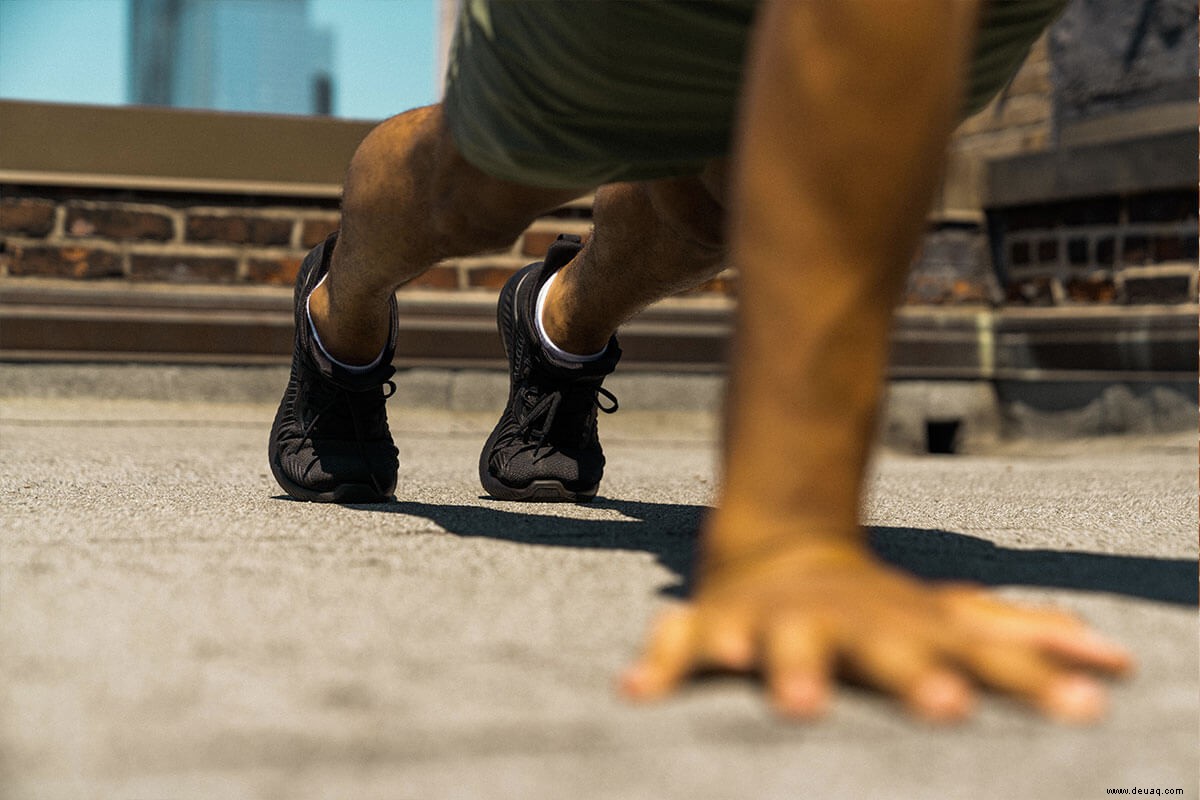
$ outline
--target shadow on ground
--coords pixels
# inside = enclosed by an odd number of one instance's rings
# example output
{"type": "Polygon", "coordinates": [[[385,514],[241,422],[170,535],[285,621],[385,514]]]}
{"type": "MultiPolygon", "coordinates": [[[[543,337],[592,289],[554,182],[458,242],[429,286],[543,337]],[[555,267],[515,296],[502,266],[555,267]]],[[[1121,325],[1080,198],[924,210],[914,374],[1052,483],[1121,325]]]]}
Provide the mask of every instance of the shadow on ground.
{"type": "MultiPolygon", "coordinates": [[[[942,530],[894,527],[870,527],[870,545],[887,562],[928,579],[973,581],[988,586],[1023,586],[1103,592],[1173,604],[1194,605],[1198,603],[1198,565],[1190,560],[1052,550],[1008,549],[974,536],[942,530]]],[[[691,591],[698,531],[705,506],[656,503],[596,498],[589,507],[614,510],[626,519],[580,519],[556,516],[551,505],[544,514],[512,510],[510,505],[498,502],[487,506],[444,505],[408,501],[366,506],[350,506],[359,510],[402,514],[426,518],[453,535],[496,539],[523,544],[649,552],[679,580],[660,591],[666,596],[687,597],[691,591]]]]}

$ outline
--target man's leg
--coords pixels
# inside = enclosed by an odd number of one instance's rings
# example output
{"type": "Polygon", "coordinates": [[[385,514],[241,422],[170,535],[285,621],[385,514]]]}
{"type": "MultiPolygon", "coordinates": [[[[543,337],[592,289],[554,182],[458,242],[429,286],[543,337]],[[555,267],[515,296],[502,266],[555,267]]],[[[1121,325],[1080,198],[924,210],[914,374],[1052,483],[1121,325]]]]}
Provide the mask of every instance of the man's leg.
{"type": "Polygon", "coordinates": [[[379,125],[360,145],[351,163],[344,190],[342,224],[327,278],[313,293],[309,310],[323,342],[335,358],[352,363],[366,363],[379,354],[388,336],[389,299],[396,288],[423,273],[441,259],[478,253],[511,244],[537,215],[585,193],[589,187],[569,191],[525,186],[491,177],[466,161],[454,146],[439,104],[406,112],[379,125]]]}
{"type": "Polygon", "coordinates": [[[724,162],[712,162],[702,175],[640,183],[611,184],[597,191],[594,206],[595,229],[587,245],[571,264],[563,268],[548,294],[543,322],[552,341],[573,353],[594,353],[603,348],[618,326],[652,303],[696,286],[722,269],[725,250],[724,162]]]}
{"type": "Polygon", "coordinates": [[[391,497],[397,479],[398,455],[388,428],[385,407],[397,326],[394,289],[446,257],[474,253],[511,243],[538,213],[559,205],[584,191],[530,187],[492,178],[464,160],[450,137],[440,105],[407,112],[378,126],[357,149],[346,181],[341,232],[313,250],[300,266],[295,295],[295,342],[291,374],[272,427],[268,459],[277,482],[294,498],[323,502],[381,502],[391,497]]]}
{"type": "MultiPolygon", "coordinates": [[[[341,230],[327,279],[313,292],[309,309],[321,339],[334,356],[351,363],[370,362],[386,343],[389,293],[445,258],[473,254],[512,243],[536,216],[587,191],[541,189],[492,178],[462,158],[446,130],[440,106],[430,106],[392,118],[374,130],[358,149],[346,179],[341,230]]],[[[713,162],[703,175],[605,186],[597,191],[594,207],[595,232],[575,262],[562,270],[547,302],[546,329],[551,338],[568,352],[589,353],[602,349],[619,325],[653,302],[697,285],[720,270],[724,247],[724,162],[713,162]]]]}
{"type": "MultiPolygon", "coordinates": [[[[444,258],[477,253],[511,244],[537,215],[587,191],[537,188],[494,178],[465,161],[454,143],[439,105],[404,113],[378,126],[358,148],[347,177],[340,236],[311,254],[298,280],[297,347],[292,378],[273,427],[271,465],[279,482],[293,496],[319,501],[385,500],[394,485],[397,462],[383,410],[382,384],[389,378],[394,290],[444,258]],[[375,367],[362,376],[342,369],[374,362],[375,367]]],[[[661,297],[696,284],[719,268],[721,208],[716,198],[719,164],[702,177],[609,186],[597,193],[595,237],[565,270],[548,305],[547,333],[564,351],[589,353],[603,347],[620,322],[661,297]]],[[[564,415],[559,428],[577,436],[569,415],[564,415]]],[[[539,458],[539,470],[552,463],[539,458]]]]}
{"type": "Polygon", "coordinates": [[[597,493],[605,462],[596,424],[597,410],[615,411],[615,398],[600,386],[621,356],[614,334],[619,325],[652,302],[701,282],[720,268],[723,211],[709,175],[717,171],[715,165],[702,176],[607,186],[596,192],[594,232],[585,248],[572,241],[557,241],[543,261],[527,267],[512,277],[500,293],[498,321],[510,364],[509,402],[480,454],[479,474],[484,490],[497,499],[530,501],[587,502],[597,493]],[[612,403],[604,406],[601,395],[612,403]]]}
{"type": "Polygon", "coordinates": [[[1013,608],[978,590],[931,586],[881,564],[869,552],[857,516],[882,384],[891,314],[929,203],[960,97],[960,77],[971,35],[974,4],[955,0],[862,0],[852,3],[775,1],[760,13],[743,116],[732,224],[734,261],[741,271],[738,337],[726,431],[724,484],[719,507],[706,522],[700,578],[693,604],[665,616],[649,639],[644,659],[625,676],[630,694],[648,699],[669,691],[693,670],[707,666],[761,670],[781,711],[810,717],[827,708],[834,674],[849,674],[901,699],[916,713],[936,719],[958,718],[970,710],[974,681],[1024,699],[1050,715],[1069,720],[1091,720],[1103,710],[1104,691],[1086,672],[1121,672],[1130,666],[1129,656],[1062,612],[1013,608]]]}

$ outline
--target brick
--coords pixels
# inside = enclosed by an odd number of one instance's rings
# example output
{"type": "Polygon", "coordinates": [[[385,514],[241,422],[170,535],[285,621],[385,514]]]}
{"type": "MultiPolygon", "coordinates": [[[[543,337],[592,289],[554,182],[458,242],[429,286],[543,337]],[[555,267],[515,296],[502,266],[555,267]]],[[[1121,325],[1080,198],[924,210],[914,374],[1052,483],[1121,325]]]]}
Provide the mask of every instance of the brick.
{"type": "Polygon", "coordinates": [[[286,245],[290,243],[293,224],[292,220],[236,215],[189,215],[186,224],[186,239],[197,242],[217,242],[235,244],[249,244],[265,246],[278,245],[286,245]]]}
{"type": "Polygon", "coordinates": [[[159,255],[135,254],[131,257],[131,275],[134,279],[179,282],[227,283],[236,279],[237,267],[236,260],[232,258],[188,255],[159,255]]]}
{"type": "Polygon", "coordinates": [[[69,207],[65,226],[68,235],[75,237],[95,237],[117,240],[140,240],[167,241],[174,237],[174,224],[172,218],[165,214],[137,207],[101,206],[97,207],[69,207]]]}
{"type": "Polygon", "coordinates": [[[1036,277],[1008,283],[1006,294],[1006,300],[1010,303],[1018,305],[1045,306],[1054,304],[1054,292],[1052,279],[1047,277],[1036,277]]]}
{"type": "Polygon", "coordinates": [[[301,263],[301,258],[253,258],[248,261],[247,266],[246,279],[251,283],[294,286],[301,263]]]}
{"type": "Polygon", "coordinates": [[[324,241],[327,236],[338,229],[340,222],[339,216],[326,219],[306,219],[302,221],[301,238],[301,246],[307,250],[312,248],[324,241]]]}
{"type": "Polygon", "coordinates": [[[427,271],[423,274],[405,284],[403,288],[437,289],[442,290],[455,290],[459,289],[458,271],[455,267],[445,266],[438,266],[427,271]]]}
{"type": "Polygon", "coordinates": [[[958,137],[969,137],[981,133],[993,130],[996,126],[997,110],[998,102],[994,100],[985,107],[961,122],[955,132],[958,137]]]}
{"type": "Polygon", "coordinates": [[[1044,125],[1049,120],[1051,112],[1050,97],[1048,93],[1018,93],[1007,91],[998,96],[983,109],[962,122],[956,131],[960,137],[967,137],[990,133],[999,133],[1022,126],[1044,125]]]}
{"type": "Polygon", "coordinates": [[[998,126],[1004,128],[1022,126],[1028,126],[1046,123],[1051,114],[1051,105],[1049,95],[1022,95],[1014,96],[1010,95],[1001,103],[998,126]]]}
{"type": "Polygon", "coordinates": [[[120,256],[116,253],[108,250],[88,247],[54,247],[33,246],[14,248],[10,256],[9,274],[15,276],[39,276],[86,279],[114,277],[122,277],[123,271],[120,256]]]}
{"type": "Polygon", "coordinates": [[[0,232],[22,234],[28,236],[43,237],[51,233],[54,223],[56,206],[52,201],[36,199],[0,199],[0,232]]]}
{"type": "Polygon", "coordinates": [[[1191,280],[1189,275],[1176,275],[1140,277],[1127,277],[1124,281],[1126,301],[1131,304],[1177,304],[1193,302],[1190,289],[1191,280]]]}
{"type": "Polygon", "coordinates": [[[474,288],[484,288],[497,290],[503,287],[504,283],[516,272],[517,268],[499,267],[480,267],[467,270],[467,286],[474,288]]]}
{"type": "MultiPolygon", "coordinates": [[[[521,241],[520,252],[526,256],[540,258],[544,256],[549,248],[557,239],[560,233],[564,233],[564,231],[549,229],[551,230],[532,230],[526,231],[521,241]]],[[[586,243],[590,235],[585,235],[581,238],[586,243]]]]}
{"type": "Polygon", "coordinates": [[[1064,282],[1064,290],[1067,299],[1073,302],[1082,303],[1112,303],[1116,301],[1117,295],[1117,289],[1113,279],[1109,274],[1081,276],[1071,278],[1064,282]]]}
{"type": "Polygon", "coordinates": [[[1049,140],[1048,125],[1040,124],[1035,126],[992,130],[985,130],[967,135],[961,130],[954,143],[955,149],[964,154],[976,158],[993,158],[1007,155],[1045,150],[1049,140]]]}
{"type": "Polygon", "coordinates": [[[1037,62],[1029,61],[1017,72],[1006,91],[1012,96],[1026,95],[1049,95],[1051,88],[1050,70],[1048,62],[1044,61],[1037,62]]]}

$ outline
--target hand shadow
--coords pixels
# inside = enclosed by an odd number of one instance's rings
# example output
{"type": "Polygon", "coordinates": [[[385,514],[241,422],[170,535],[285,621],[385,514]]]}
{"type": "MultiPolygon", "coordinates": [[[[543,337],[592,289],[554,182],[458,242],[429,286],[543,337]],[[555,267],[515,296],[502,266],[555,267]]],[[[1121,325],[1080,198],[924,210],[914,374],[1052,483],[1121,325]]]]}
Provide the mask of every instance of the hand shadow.
{"type": "MultiPolygon", "coordinates": [[[[1200,593],[1196,560],[1053,550],[1027,550],[1002,547],[984,539],[950,531],[900,527],[869,527],[869,544],[883,560],[927,579],[971,581],[989,586],[1014,585],[1110,593],[1171,604],[1196,606],[1200,593]]],[[[406,501],[356,508],[424,517],[454,536],[498,539],[523,544],[649,552],[678,579],[661,589],[663,595],[679,598],[690,596],[693,587],[696,547],[704,506],[619,500],[597,497],[589,507],[616,511],[627,519],[583,519],[555,516],[553,506],[545,506],[545,514],[529,514],[526,507],[497,502],[479,506],[440,504],[406,501]]]]}

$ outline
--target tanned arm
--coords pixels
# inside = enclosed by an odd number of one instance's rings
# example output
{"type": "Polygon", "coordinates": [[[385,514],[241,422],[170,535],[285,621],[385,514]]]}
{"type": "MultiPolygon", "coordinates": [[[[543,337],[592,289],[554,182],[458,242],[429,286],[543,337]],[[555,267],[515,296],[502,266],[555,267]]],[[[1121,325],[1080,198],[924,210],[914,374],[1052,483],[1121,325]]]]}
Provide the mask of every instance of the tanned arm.
{"type": "Polygon", "coordinates": [[[857,518],[883,382],[892,314],[938,180],[946,146],[961,102],[961,82],[979,8],[973,0],[856,0],[848,2],[773,1],[763,7],[756,30],[735,162],[732,245],[740,275],[738,328],[725,435],[724,480],[719,506],[705,524],[699,585],[692,602],[663,616],[649,638],[644,658],[625,675],[625,691],[639,699],[662,696],[699,668],[761,671],[777,707],[789,715],[816,716],[827,708],[836,676],[847,675],[896,696],[917,715],[940,720],[961,718],[971,710],[977,684],[1018,696],[1053,717],[1076,721],[1095,719],[1104,710],[1105,689],[1090,673],[1122,673],[1130,668],[1130,657],[1063,611],[1012,607],[973,587],[930,585],[883,564],[870,554],[857,518]]]}

